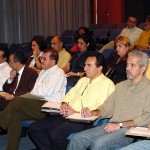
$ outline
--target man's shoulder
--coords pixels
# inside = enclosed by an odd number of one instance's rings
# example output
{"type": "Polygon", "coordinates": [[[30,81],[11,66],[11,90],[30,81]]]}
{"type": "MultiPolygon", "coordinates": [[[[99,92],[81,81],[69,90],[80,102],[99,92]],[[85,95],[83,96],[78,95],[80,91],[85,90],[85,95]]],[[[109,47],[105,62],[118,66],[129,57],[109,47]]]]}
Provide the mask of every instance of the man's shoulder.
{"type": "Polygon", "coordinates": [[[56,65],[52,67],[53,68],[48,69],[48,74],[54,74],[58,75],[61,74],[65,74],[63,70],[59,67],[56,65]]]}
{"type": "Polygon", "coordinates": [[[63,53],[66,55],[71,56],[71,54],[67,51],[65,50],[67,49],[63,48],[63,53]]]}
{"type": "Polygon", "coordinates": [[[143,31],[143,30],[137,27],[134,29],[137,30],[137,31],[142,33],[143,31]]]}
{"type": "Polygon", "coordinates": [[[27,66],[26,65],[23,71],[25,73],[26,73],[30,75],[38,75],[36,71],[33,69],[27,66]]]}
{"type": "Polygon", "coordinates": [[[128,79],[123,81],[122,81],[116,84],[115,87],[118,88],[124,87],[129,84],[129,80],[128,79]]]}

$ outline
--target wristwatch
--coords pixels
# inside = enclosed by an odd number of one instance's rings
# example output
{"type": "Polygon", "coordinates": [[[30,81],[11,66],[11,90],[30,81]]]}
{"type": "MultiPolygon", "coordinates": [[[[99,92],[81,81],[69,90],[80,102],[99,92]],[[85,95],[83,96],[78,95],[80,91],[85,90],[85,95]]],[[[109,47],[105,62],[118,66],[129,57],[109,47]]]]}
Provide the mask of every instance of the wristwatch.
{"type": "Polygon", "coordinates": [[[123,123],[119,123],[120,128],[124,127],[123,126],[123,123]]]}

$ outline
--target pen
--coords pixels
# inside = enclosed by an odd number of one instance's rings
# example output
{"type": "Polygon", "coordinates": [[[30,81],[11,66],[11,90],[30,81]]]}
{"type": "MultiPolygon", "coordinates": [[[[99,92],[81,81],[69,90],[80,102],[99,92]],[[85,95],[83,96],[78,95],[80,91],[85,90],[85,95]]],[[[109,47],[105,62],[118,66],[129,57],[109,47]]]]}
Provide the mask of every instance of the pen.
{"type": "MultiPolygon", "coordinates": [[[[85,118],[87,117],[85,113],[84,114],[84,110],[83,107],[84,109],[82,99],[81,97],[81,105],[83,112],[83,113],[82,117],[85,118]]],[[[84,93],[88,86],[89,85],[87,85],[81,94],[82,97],[84,93]]]]}
{"type": "Polygon", "coordinates": [[[83,110],[84,106],[83,108],[82,98],[81,101],[81,105],[83,113],[82,117],[85,118],[86,118],[86,114],[84,112],[84,108],[83,110]]]}

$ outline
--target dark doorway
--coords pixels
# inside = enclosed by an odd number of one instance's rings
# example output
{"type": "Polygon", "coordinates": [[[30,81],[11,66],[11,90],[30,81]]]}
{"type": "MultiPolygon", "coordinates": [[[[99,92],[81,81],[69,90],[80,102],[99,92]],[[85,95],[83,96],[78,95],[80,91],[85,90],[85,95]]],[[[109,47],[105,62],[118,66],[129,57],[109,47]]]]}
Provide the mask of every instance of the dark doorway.
{"type": "Polygon", "coordinates": [[[133,15],[137,17],[138,18],[138,22],[141,23],[145,21],[145,17],[150,14],[150,0],[124,0],[125,7],[124,12],[125,10],[125,19],[126,21],[129,15],[133,15]]]}

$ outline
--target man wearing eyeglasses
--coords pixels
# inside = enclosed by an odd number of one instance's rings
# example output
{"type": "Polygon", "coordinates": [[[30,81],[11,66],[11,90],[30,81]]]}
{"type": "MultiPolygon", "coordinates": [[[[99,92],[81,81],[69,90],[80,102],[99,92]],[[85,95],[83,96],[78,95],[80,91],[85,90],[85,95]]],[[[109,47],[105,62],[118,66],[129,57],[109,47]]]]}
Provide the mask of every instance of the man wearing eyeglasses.
{"type": "Polygon", "coordinates": [[[149,14],[146,18],[145,25],[145,29],[140,36],[135,42],[135,49],[140,50],[145,50],[150,49],[150,16],[149,14]]]}
{"type": "Polygon", "coordinates": [[[15,97],[13,96],[19,96],[29,92],[32,90],[36,80],[38,76],[38,74],[32,69],[24,65],[26,60],[23,52],[19,50],[15,52],[11,54],[10,54],[9,58],[9,62],[10,66],[12,69],[10,73],[10,75],[7,81],[4,83],[3,88],[3,92],[0,92],[0,110],[2,110],[6,107],[10,100],[11,100],[15,97]]]}
{"type": "MultiPolygon", "coordinates": [[[[123,29],[119,35],[118,34],[118,38],[120,36],[124,36],[128,37],[132,46],[134,46],[134,43],[136,40],[140,35],[143,31],[144,30],[139,29],[141,28],[136,27],[137,23],[137,18],[134,16],[129,16],[127,22],[127,27],[123,29]]],[[[98,51],[101,52],[105,49],[113,49],[114,47],[114,41],[112,41],[110,42],[104,46],[103,47],[103,48],[98,51]]]]}

